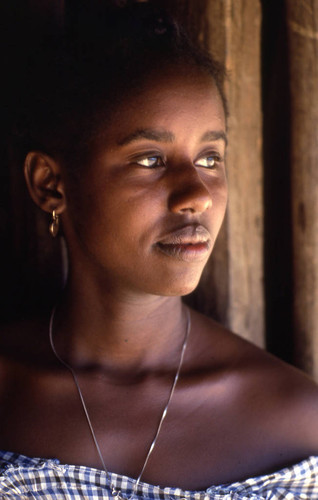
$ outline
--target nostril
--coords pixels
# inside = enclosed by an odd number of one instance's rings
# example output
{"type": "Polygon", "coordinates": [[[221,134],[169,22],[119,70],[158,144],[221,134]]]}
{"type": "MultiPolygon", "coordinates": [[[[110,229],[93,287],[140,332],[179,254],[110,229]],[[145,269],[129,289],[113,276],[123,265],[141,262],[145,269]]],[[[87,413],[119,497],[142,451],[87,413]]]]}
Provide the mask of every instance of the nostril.
{"type": "Polygon", "coordinates": [[[192,208],[181,208],[181,210],[179,211],[184,212],[189,212],[193,213],[196,211],[192,208]]]}

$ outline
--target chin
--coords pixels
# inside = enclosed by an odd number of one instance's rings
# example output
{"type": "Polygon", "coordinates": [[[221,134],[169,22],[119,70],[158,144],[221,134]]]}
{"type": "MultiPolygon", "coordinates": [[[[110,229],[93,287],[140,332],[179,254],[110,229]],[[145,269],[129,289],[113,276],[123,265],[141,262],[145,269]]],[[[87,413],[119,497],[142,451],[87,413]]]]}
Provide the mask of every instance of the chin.
{"type": "Polygon", "coordinates": [[[184,296],[189,294],[195,290],[198,285],[201,275],[191,279],[171,279],[171,281],[164,286],[159,287],[161,288],[158,295],[175,297],[178,296],[184,296]]]}

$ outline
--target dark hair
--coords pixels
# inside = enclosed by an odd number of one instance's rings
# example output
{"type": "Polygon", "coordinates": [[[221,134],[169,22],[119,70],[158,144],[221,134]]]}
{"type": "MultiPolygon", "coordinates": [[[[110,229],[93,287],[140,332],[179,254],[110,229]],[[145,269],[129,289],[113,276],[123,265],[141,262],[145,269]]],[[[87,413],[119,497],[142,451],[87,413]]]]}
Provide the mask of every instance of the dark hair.
{"type": "Polygon", "coordinates": [[[20,143],[22,156],[31,149],[41,150],[63,162],[71,170],[76,166],[86,163],[104,117],[109,114],[123,96],[137,89],[145,76],[156,71],[164,64],[178,64],[198,68],[213,78],[222,99],[225,112],[227,108],[223,90],[224,70],[208,53],[193,43],[178,23],[164,12],[148,3],[127,2],[124,7],[108,5],[97,9],[97,5],[94,1],[94,9],[87,9],[70,22],[66,23],[63,35],[48,40],[29,54],[26,66],[27,74],[19,99],[18,112],[15,117],[15,131],[20,143]]]}

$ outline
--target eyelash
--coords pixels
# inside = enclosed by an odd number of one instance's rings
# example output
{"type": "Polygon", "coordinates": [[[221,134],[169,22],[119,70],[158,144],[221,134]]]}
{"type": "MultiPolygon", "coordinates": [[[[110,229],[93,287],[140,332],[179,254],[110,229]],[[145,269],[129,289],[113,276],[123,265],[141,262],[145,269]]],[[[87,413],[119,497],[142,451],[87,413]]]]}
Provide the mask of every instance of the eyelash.
{"type": "MultiPolygon", "coordinates": [[[[209,170],[213,170],[217,164],[223,161],[221,157],[218,153],[214,152],[210,152],[203,155],[198,158],[194,163],[195,166],[201,167],[209,170]],[[210,166],[197,165],[199,164],[197,163],[203,159],[208,160],[213,158],[213,164],[210,166]]],[[[153,154],[155,155],[146,155],[142,157],[135,160],[135,163],[140,166],[145,168],[152,169],[159,167],[162,167],[166,165],[166,161],[159,155],[153,154]],[[148,160],[155,160],[151,165],[146,165],[141,163],[148,160]]]]}

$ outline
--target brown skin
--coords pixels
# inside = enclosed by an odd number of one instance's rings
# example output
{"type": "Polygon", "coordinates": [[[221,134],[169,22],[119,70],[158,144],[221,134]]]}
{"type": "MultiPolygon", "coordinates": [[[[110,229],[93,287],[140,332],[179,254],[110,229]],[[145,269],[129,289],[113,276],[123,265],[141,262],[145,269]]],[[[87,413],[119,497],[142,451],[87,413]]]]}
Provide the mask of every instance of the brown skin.
{"type": "MultiPolygon", "coordinates": [[[[70,180],[57,162],[40,152],[29,153],[26,163],[26,176],[31,196],[42,209],[49,212],[54,208],[61,216],[69,250],[71,266],[69,282],[55,318],[54,337],[57,350],[76,370],[104,458],[109,470],[135,477],[139,474],[165,404],[177,367],[186,326],[185,315],[180,296],[195,288],[211,250],[224,215],[227,193],[224,163],[225,144],[221,136],[225,133],[225,120],[221,101],[211,79],[205,75],[166,71],[165,77],[150,84],[132,99],[127,98],[106,128],[93,162],[78,182],[76,198],[71,196],[70,180]],[[189,225],[201,226],[210,233],[209,243],[200,243],[195,254],[185,246],[185,236],[175,245],[174,232],[189,225]],[[158,136],[125,141],[134,132],[152,128],[158,136]],[[166,253],[158,242],[171,242],[172,237],[175,251],[166,253]],[[163,130],[174,134],[174,138],[161,135],[163,130]],[[215,132],[208,139],[202,140],[207,131],[215,132]],[[214,165],[212,155],[218,158],[214,165]]],[[[192,327],[181,376],[159,439],[142,479],[148,483],[198,489],[273,471],[318,453],[318,391],[316,385],[304,375],[241,339],[206,317],[191,310],[192,327]]],[[[53,356],[48,340],[48,320],[6,328],[2,333],[0,447],[32,456],[57,457],[64,463],[88,465],[101,468],[72,378],[53,356]]]]}

